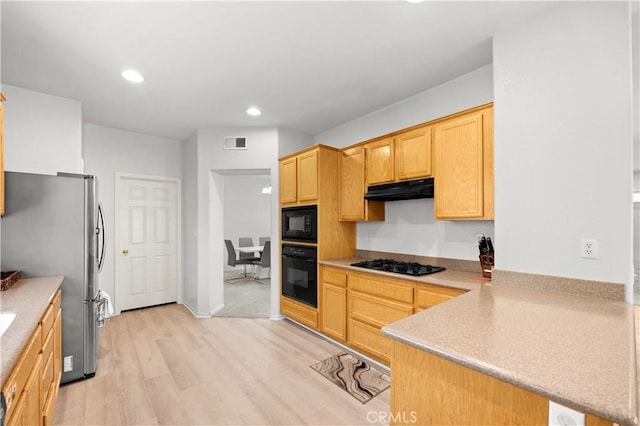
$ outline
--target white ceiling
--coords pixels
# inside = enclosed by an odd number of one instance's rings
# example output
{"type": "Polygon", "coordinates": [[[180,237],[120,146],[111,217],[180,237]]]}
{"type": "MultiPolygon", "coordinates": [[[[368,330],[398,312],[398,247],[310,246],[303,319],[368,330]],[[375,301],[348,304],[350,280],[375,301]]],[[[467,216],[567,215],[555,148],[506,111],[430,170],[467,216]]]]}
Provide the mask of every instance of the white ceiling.
{"type": "Polygon", "coordinates": [[[532,13],[547,5],[539,2],[427,2],[413,5],[403,1],[351,2],[338,1],[328,2],[47,2],[1,1],[1,82],[82,102],[84,122],[183,140],[197,128],[227,126],[286,126],[313,135],[376,110],[492,62],[491,38],[500,26],[532,13]],[[119,73],[128,67],[139,70],[147,81],[137,86],[122,79],[119,73]],[[252,104],[263,110],[261,117],[248,117],[244,111],[252,104]]]}

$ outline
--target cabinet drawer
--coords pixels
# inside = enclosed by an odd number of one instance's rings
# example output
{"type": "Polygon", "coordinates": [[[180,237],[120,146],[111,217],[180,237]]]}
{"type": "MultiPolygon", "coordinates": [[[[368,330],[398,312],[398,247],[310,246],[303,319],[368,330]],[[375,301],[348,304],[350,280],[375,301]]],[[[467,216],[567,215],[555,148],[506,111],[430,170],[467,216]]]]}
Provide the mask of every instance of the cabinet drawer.
{"type": "Polygon", "coordinates": [[[383,335],[379,329],[353,319],[349,320],[349,343],[354,347],[361,350],[374,357],[388,364],[390,361],[392,346],[392,339],[383,335]]]}
{"type": "Polygon", "coordinates": [[[415,301],[416,299],[416,308],[428,308],[444,302],[452,298],[465,293],[467,291],[463,290],[430,285],[425,285],[419,284],[416,287],[415,301]]]}
{"type": "Polygon", "coordinates": [[[290,300],[285,297],[281,297],[281,309],[282,313],[301,323],[314,329],[318,328],[317,310],[315,309],[290,300]]]}
{"type": "Polygon", "coordinates": [[[347,274],[345,270],[331,268],[324,266],[322,273],[322,281],[328,283],[338,286],[342,287],[346,287],[347,283],[347,274]]]}
{"type": "Polygon", "coordinates": [[[385,299],[389,299],[410,304],[413,304],[414,290],[414,284],[404,281],[397,280],[392,278],[382,278],[372,274],[354,273],[349,273],[349,288],[359,292],[382,297],[385,299]]]}
{"type": "Polygon", "coordinates": [[[413,314],[413,306],[393,302],[385,300],[365,294],[354,291],[350,293],[350,305],[349,310],[351,317],[360,321],[370,324],[379,328],[390,323],[404,318],[413,314]]]}
{"type": "Polygon", "coordinates": [[[44,343],[44,340],[47,336],[49,332],[52,328],[54,319],[55,319],[55,313],[58,311],[54,311],[52,304],[50,304],[45,311],[42,317],[41,323],[42,325],[42,339],[43,339],[42,343],[44,343]]]}

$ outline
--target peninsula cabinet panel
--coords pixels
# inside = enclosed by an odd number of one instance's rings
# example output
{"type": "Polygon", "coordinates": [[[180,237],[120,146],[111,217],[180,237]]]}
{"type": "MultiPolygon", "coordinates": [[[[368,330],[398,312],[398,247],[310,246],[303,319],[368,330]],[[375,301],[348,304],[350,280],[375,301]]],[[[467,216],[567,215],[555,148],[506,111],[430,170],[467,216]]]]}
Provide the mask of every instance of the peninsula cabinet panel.
{"type": "Polygon", "coordinates": [[[298,182],[298,201],[301,202],[313,201],[318,199],[318,150],[307,152],[298,156],[298,168],[297,172],[298,182]]]}
{"type": "MultiPolygon", "coordinates": [[[[391,391],[390,412],[395,413],[407,413],[406,416],[412,415],[411,419],[414,424],[429,425],[549,425],[548,412],[549,400],[542,396],[403,343],[394,340],[391,366],[391,391]]],[[[588,413],[586,413],[585,426],[613,425],[608,421],[588,413]]],[[[401,419],[392,419],[391,424],[404,424],[401,419]]]]}
{"type": "Polygon", "coordinates": [[[295,157],[280,161],[280,200],[282,204],[294,203],[297,202],[297,159],[295,157]]]}
{"type": "Polygon", "coordinates": [[[435,176],[435,219],[493,219],[493,157],[492,108],[473,112],[442,121],[435,126],[434,146],[435,176]]]}
{"type": "Polygon", "coordinates": [[[343,151],[340,155],[339,170],[339,208],[341,221],[363,221],[384,220],[384,203],[377,201],[370,201],[363,199],[367,189],[365,172],[366,158],[366,152],[363,145],[343,151]]]}
{"type": "Polygon", "coordinates": [[[431,125],[410,131],[399,135],[395,138],[396,158],[396,180],[415,179],[432,176],[432,169],[431,165],[432,161],[431,147],[432,129],[431,125]]]}
{"type": "Polygon", "coordinates": [[[395,160],[394,138],[387,138],[366,144],[366,178],[367,185],[374,185],[391,182],[395,180],[394,171],[395,160]]]}

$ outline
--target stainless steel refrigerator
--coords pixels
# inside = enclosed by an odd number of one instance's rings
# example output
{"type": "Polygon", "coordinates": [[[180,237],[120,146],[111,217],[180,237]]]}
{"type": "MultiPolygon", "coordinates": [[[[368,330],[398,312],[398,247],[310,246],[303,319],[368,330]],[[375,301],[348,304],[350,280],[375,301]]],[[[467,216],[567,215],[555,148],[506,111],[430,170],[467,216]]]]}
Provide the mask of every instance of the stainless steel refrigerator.
{"type": "Polygon", "coordinates": [[[99,300],[98,273],[104,261],[104,221],[99,203],[96,178],[88,175],[59,174],[55,176],[10,172],[5,172],[5,213],[2,219],[1,243],[2,247],[1,270],[20,270],[23,277],[63,275],[62,292],[62,345],[63,365],[62,383],[93,376],[96,372],[98,355],[98,311],[105,299],[99,300]]]}

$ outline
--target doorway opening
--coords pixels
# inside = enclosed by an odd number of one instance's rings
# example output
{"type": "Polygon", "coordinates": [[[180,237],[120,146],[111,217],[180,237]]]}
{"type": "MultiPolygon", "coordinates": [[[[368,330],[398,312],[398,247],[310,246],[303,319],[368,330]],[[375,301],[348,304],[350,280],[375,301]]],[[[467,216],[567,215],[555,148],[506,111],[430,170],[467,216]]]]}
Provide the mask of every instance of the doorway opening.
{"type": "Polygon", "coordinates": [[[271,271],[270,258],[265,249],[270,249],[271,238],[272,206],[270,189],[271,179],[270,170],[233,170],[219,173],[224,175],[223,196],[223,232],[224,240],[229,240],[233,246],[233,253],[225,247],[224,264],[224,292],[223,299],[224,307],[213,315],[223,317],[269,318],[271,310],[271,271]],[[229,256],[235,256],[235,260],[241,260],[234,267],[229,260],[229,256]],[[252,247],[256,250],[248,251],[248,247],[252,247]]]}

